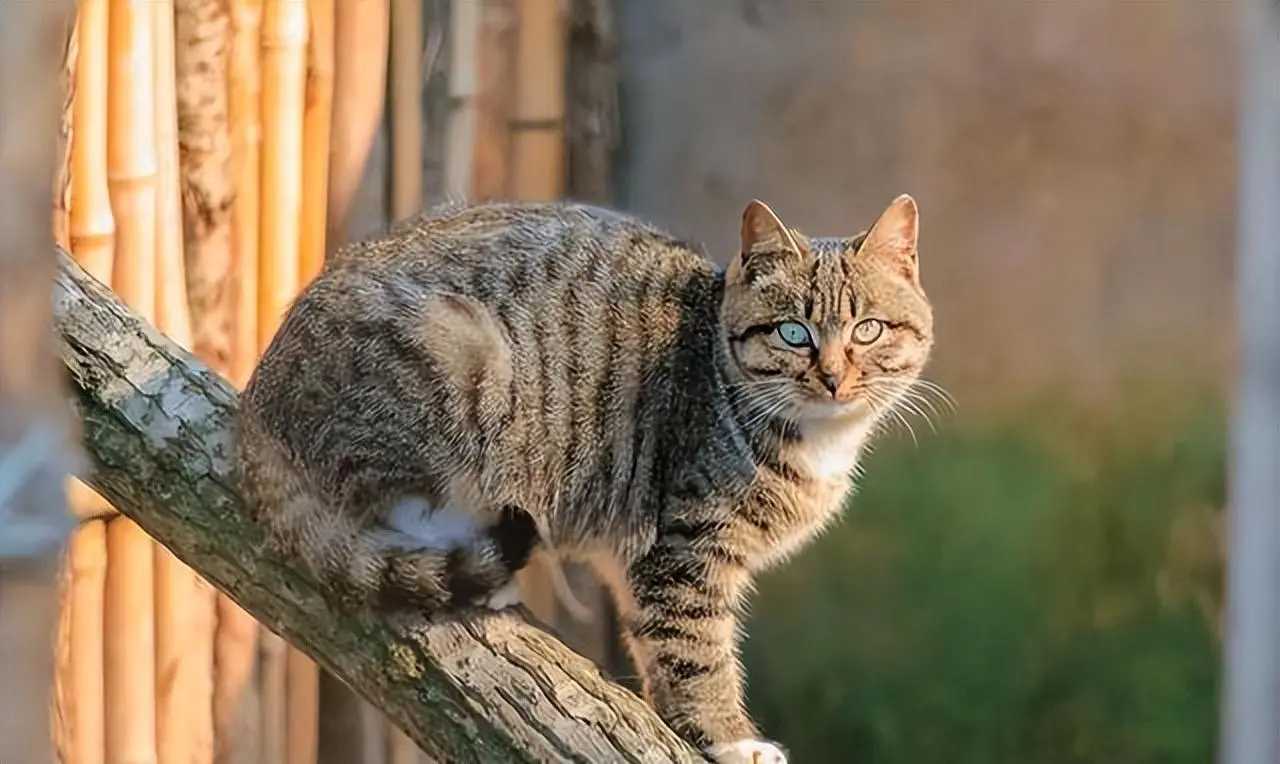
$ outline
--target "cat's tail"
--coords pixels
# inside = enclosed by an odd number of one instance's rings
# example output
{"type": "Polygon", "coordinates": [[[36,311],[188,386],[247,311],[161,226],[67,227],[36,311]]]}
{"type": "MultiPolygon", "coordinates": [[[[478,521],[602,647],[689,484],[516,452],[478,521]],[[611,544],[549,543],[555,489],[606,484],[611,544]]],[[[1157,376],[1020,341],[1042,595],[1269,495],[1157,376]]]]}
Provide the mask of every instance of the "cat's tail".
{"type": "Polygon", "coordinates": [[[238,422],[237,468],[247,508],[279,551],[300,561],[328,590],[342,600],[355,605],[410,606],[427,612],[480,603],[511,582],[515,571],[524,566],[537,540],[537,531],[529,515],[510,508],[492,528],[475,528],[473,533],[451,535],[446,542],[432,545],[390,527],[368,522],[325,502],[289,457],[286,450],[252,413],[242,409],[238,422]]]}

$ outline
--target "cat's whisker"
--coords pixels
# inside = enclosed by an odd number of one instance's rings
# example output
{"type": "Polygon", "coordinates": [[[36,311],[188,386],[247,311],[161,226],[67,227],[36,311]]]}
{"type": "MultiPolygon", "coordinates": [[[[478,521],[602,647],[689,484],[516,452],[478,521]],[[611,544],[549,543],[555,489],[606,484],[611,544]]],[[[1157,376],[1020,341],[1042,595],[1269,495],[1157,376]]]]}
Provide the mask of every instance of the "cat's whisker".
{"type": "Polygon", "coordinates": [[[904,408],[920,417],[929,427],[932,432],[937,433],[936,427],[932,419],[918,404],[913,398],[908,395],[904,395],[900,400],[900,405],[904,408]]]}
{"type": "Polygon", "coordinates": [[[922,392],[932,395],[953,412],[957,410],[957,403],[953,395],[940,385],[930,380],[919,378],[912,383],[912,387],[916,387],[920,388],[922,392]]]}

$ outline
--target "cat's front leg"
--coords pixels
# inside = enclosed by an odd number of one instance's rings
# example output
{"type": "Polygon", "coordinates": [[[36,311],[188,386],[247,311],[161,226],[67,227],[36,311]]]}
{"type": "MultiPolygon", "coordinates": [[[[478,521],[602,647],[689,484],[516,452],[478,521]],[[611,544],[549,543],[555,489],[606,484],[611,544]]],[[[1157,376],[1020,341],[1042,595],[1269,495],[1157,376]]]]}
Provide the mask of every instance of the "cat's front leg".
{"type": "Polygon", "coordinates": [[[626,637],[643,677],[647,697],[663,721],[717,764],[786,764],[786,756],[779,745],[761,738],[745,709],[742,672],[737,655],[738,609],[748,581],[746,570],[704,552],[695,552],[692,544],[660,541],[657,547],[627,570],[627,581],[633,603],[623,620],[626,637]]]}

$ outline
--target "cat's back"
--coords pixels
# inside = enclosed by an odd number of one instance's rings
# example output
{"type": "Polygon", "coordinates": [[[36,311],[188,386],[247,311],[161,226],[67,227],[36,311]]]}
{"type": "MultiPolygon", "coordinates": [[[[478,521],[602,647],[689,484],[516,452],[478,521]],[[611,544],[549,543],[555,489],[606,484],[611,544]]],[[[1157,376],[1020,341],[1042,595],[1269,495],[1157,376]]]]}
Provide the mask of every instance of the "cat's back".
{"type": "Polygon", "coordinates": [[[488,305],[512,304],[535,308],[546,307],[546,300],[575,291],[598,292],[604,288],[616,298],[639,297],[649,288],[660,285],[674,289],[678,283],[709,274],[712,267],[700,249],[636,217],[607,208],[575,202],[498,202],[467,206],[453,205],[426,211],[420,216],[397,223],[382,235],[348,246],[335,256],[320,280],[331,280],[339,288],[363,282],[404,282],[422,289],[471,296],[488,305]]]}

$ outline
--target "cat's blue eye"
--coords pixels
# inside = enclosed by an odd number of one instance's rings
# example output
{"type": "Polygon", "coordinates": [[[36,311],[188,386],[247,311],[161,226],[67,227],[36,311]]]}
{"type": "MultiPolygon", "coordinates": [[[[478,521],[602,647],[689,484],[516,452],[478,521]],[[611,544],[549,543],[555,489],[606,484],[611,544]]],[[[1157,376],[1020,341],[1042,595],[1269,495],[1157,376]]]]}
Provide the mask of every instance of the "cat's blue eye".
{"type": "Polygon", "coordinates": [[[797,348],[811,347],[813,343],[809,330],[803,323],[789,321],[778,324],[776,331],[780,339],[789,346],[797,348]]]}

